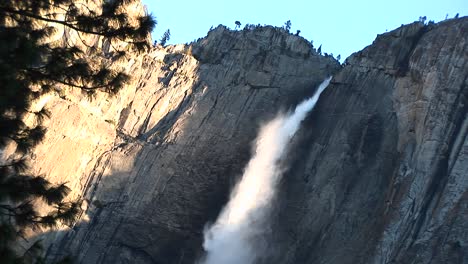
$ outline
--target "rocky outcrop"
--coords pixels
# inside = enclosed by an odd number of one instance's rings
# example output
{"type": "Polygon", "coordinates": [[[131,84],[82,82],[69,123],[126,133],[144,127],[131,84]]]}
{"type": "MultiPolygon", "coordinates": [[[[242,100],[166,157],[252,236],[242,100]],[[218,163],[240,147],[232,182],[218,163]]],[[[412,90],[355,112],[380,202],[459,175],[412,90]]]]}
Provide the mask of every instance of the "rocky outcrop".
{"type": "Polygon", "coordinates": [[[307,41],[277,28],[262,27],[251,30],[233,31],[221,26],[209,32],[208,36],[192,44],[156,48],[144,55],[134,56],[124,65],[133,75],[133,82],[114,97],[99,94],[92,101],[74,92],[42,98],[53,115],[47,122],[48,132],[44,141],[33,153],[34,172],[47,174],[51,181],[68,183],[76,195],[85,198],[84,213],[74,228],[44,235],[50,244],[47,253],[49,261],[67,254],[74,255],[79,263],[192,263],[200,255],[204,225],[215,218],[226,201],[230,190],[251,155],[251,144],[261,124],[313,92],[313,88],[330,74],[336,76],[294,139],[285,163],[287,170],[281,183],[272,218],[271,251],[263,263],[468,263],[468,206],[468,139],[467,99],[468,95],[468,18],[463,18],[432,25],[414,23],[379,36],[372,45],[348,58],[343,68],[332,58],[318,55],[307,41]]]}

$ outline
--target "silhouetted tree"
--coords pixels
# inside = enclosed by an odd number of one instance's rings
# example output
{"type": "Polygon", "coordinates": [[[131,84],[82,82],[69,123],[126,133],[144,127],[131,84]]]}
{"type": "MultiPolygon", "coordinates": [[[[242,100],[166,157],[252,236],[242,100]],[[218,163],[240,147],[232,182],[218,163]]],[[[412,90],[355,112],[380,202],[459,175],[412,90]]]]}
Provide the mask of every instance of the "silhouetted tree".
{"type": "Polygon", "coordinates": [[[322,45],[320,45],[317,51],[318,54],[321,54],[321,51],[322,45]]]}
{"type": "Polygon", "coordinates": [[[239,29],[241,26],[241,22],[239,21],[235,21],[235,26],[236,24],[235,29],[239,29]]]}
{"type": "Polygon", "coordinates": [[[291,28],[291,21],[289,20],[285,22],[285,27],[286,31],[288,31],[289,32],[291,28]]]}
{"type": "Polygon", "coordinates": [[[301,31],[302,30],[297,30],[295,35],[298,36],[299,36],[299,35],[301,31]]]}
{"type": "Polygon", "coordinates": [[[341,60],[341,55],[339,54],[336,59],[339,61],[341,60]]]}
{"type": "Polygon", "coordinates": [[[163,46],[165,46],[167,41],[171,40],[170,39],[171,33],[170,35],[170,31],[168,28],[164,33],[162,37],[161,36],[160,44],[163,46]]]}
{"type": "MultiPolygon", "coordinates": [[[[54,24],[79,33],[102,37],[111,43],[115,40],[130,42],[131,49],[141,51],[151,46],[147,39],[156,22],[151,15],[145,15],[137,18],[137,23],[131,23],[129,17],[124,11],[126,4],[130,4],[136,0],[123,0],[103,1],[102,12],[88,9],[81,3],[76,3],[72,0],[32,0],[10,1],[0,1],[0,150],[11,144],[17,148],[11,158],[3,157],[0,163],[0,259],[2,264],[17,263],[32,263],[40,261],[41,243],[35,243],[22,254],[14,250],[14,245],[28,228],[41,227],[53,227],[59,224],[72,225],[80,209],[80,201],[64,201],[70,190],[65,184],[52,184],[43,177],[28,173],[27,159],[31,149],[43,139],[46,131],[41,122],[50,115],[46,109],[31,113],[30,106],[35,99],[52,90],[61,90],[64,86],[79,89],[89,95],[99,90],[113,94],[126,83],[129,77],[122,72],[115,71],[87,59],[87,54],[104,58],[103,54],[88,45],[85,50],[69,43],[63,46],[53,45],[46,40],[55,32],[54,24]],[[48,213],[40,214],[36,208],[37,200],[41,200],[51,207],[48,213]],[[29,126],[23,121],[26,115],[35,115],[35,125],[29,126]],[[63,16],[64,20],[56,19],[63,16]]],[[[124,50],[115,50],[110,54],[104,54],[116,59],[126,55],[124,50]]]]}

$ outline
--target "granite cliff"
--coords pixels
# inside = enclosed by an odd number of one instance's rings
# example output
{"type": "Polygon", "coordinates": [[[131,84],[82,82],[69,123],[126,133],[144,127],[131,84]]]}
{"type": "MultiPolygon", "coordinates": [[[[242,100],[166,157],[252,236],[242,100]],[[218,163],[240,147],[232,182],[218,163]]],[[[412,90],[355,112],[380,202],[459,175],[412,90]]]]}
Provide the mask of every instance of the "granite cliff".
{"type": "Polygon", "coordinates": [[[414,23],[378,36],[372,45],[354,54],[342,66],[331,57],[319,55],[305,39],[274,27],[263,27],[234,31],[220,26],[209,32],[207,36],[191,44],[154,48],[149,53],[132,56],[123,65],[133,76],[133,82],[112,98],[100,93],[92,101],[77,92],[45,96],[38,107],[46,105],[52,114],[47,122],[48,132],[44,141],[33,153],[33,171],[47,175],[52,182],[68,182],[74,196],[84,197],[83,214],[74,228],[44,234],[48,244],[47,256],[50,261],[67,254],[74,255],[79,263],[193,263],[202,253],[202,232],[206,223],[215,219],[251,154],[251,145],[260,125],[313,92],[313,88],[330,74],[334,77],[315,109],[307,118],[295,137],[287,159],[288,168],[282,181],[272,216],[271,252],[264,257],[263,263],[468,263],[468,139],[468,18],[462,18],[429,25],[414,23]]]}

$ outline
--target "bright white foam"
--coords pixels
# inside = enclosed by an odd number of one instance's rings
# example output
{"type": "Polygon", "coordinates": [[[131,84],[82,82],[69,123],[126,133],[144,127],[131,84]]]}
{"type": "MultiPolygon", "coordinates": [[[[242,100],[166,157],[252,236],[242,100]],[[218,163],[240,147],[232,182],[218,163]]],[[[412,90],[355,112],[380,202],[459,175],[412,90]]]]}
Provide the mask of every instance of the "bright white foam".
{"type": "Polygon", "coordinates": [[[270,210],[269,204],[274,196],[277,183],[280,178],[282,171],[278,163],[287,148],[289,141],[298,129],[308,112],[312,110],[317,102],[321,93],[329,84],[332,77],[328,77],[318,88],[312,97],[300,103],[293,112],[286,115],[280,115],[262,127],[256,141],[256,147],[255,154],[249,162],[240,181],[234,190],[229,201],[214,224],[205,230],[203,246],[207,253],[200,263],[205,264],[251,264],[262,252],[261,240],[263,235],[268,230],[268,221],[267,217],[270,210]]]}

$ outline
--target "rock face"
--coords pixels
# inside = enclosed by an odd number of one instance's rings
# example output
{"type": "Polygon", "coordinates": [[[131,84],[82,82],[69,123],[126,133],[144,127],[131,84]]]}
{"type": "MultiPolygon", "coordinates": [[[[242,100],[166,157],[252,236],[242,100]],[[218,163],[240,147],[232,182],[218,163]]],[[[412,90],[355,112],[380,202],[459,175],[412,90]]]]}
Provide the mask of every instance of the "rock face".
{"type": "Polygon", "coordinates": [[[333,58],[317,55],[306,40],[269,26],[250,31],[231,31],[219,26],[205,38],[189,46],[180,45],[163,49],[158,48],[140,58],[136,58],[130,71],[134,74],[135,83],[113,98],[107,98],[103,95],[91,101],[74,94],[64,98],[50,97],[48,105],[53,115],[50,119],[48,137],[36,151],[36,172],[49,172],[50,179],[67,182],[78,193],[82,193],[88,204],[82,221],[69,231],[54,234],[57,238],[48,251],[49,258],[54,259],[69,253],[76,255],[79,263],[192,263],[201,250],[202,240],[201,233],[206,222],[214,219],[229,195],[229,189],[236,180],[250,156],[250,144],[255,137],[260,124],[273,117],[281,109],[286,109],[311,92],[319,82],[342,67],[333,58]]]}
{"type": "Polygon", "coordinates": [[[343,68],[332,58],[318,55],[306,40],[276,28],[265,27],[241,31],[231,31],[221,26],[209,32],[208,36],[192,44],[157,48],[146,54],[134,57],[127,66],[134,76],[134,83],[110,99],[100,94],[93,102],[73,93],[61,97],[52,95],[44,100],[52,113],[46,140],[35,150],[34,171],[48,174],[52,181],[68,181],[75,194],[86,198],[85,211],[79,223],[71,229],[45,235],[50,243],[47,253],[49,261],[67,254],[74,255],[79,263],[193,263],[201,253],[203,227],[209,221],[213,221],[227,200],[230,190],[251,155],[251,144],[261,124],[313,92],[313,88],[330,74],[335,76],[314,110],[309,116],[296,136],[285,164],[288,168],[281,183],[275,211],[272,216],[271,253],[264,257],[263,263],[468,263],[468,117],[468,18],[463,18],[432,25],[414,23],[379,36],[372,45],[350,57],[343,68]]]}
{"type": "Polygon", "coordinates": [[[277,200],[279,211],[274,217],[276,222],[274,240],[282,250],[267,263],[468,263],[468,153],[468,99],[468,18],[443,22],[435,26],[424,26],[421,22],[408,25],[378,37],[372,45],[348,58],[348,65],[335,75],[334,84],[326,90],[317,107],[296,139],[288,162],[289,170],[281,187],[281,195],[277,200]]]}

